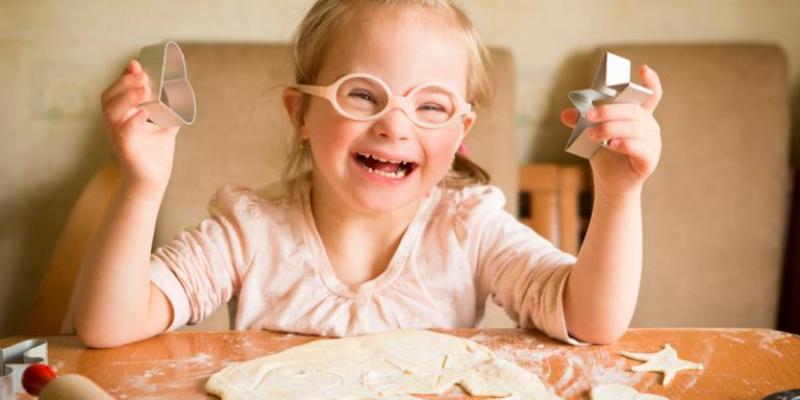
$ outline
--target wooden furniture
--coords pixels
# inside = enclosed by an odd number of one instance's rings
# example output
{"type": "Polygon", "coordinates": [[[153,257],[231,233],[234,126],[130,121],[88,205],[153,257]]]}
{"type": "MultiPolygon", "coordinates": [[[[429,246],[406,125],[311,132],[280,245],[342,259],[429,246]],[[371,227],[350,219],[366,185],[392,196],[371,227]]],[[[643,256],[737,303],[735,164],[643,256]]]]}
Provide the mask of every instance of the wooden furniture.
{"type": "Polygon", "coordinates": [[[577,255],[583,230],[587,221],[580,216],[580,197],[589,190],[589,184],[584,167],[579,165],[541,164],[527,164],[521,166],[519,172],[519,191],[522,195],[520,202],[520,209],[527,211],[521,215],[521,221],[529,226],[556,246],[566,252],[577,255]]]}
{"type": "MultiPolygon", "coordinates": [[[[770,393],[800,387],[800,337],[779,331],[759,329],[630,329],[619,342],[611,345],[576,347],[557,342],[537,332],[514,329],[474,330],[475,329],[441,331],[471,339],[492,349],[500,356],[517,364],[540,377],[545,384],[565,400],[588,399],[587,393],[593,386],[609,383],[623,383],[643,392],[663,395],[670,399],[761,399],[770,393]],[[667,387],[661,386],[662,374],[649,372],[641,373],[630,372],[629,368],[640,363],[618,355],[618,351],[657,352],[667,343],[672,344],[681,358],[704,364],[704,371],[681,371],[667,387]]],[[[200,399],[205,398],[203,387],[208,377],[229,363],[248,360],[318,339],[313,337],[262,331],[226,332],[175,332],[114,349],[88,350],[73,336],[48,337],[50,362],[60,374],[78,373],[89,377],[117,398],[141,398],[146,397],[200,399]]],[[[453,388],[448,399],[469,398],[453,388]]],[[[0,346],[6,346],[23,338],[15,337],[0,340],[0,346]]]]}

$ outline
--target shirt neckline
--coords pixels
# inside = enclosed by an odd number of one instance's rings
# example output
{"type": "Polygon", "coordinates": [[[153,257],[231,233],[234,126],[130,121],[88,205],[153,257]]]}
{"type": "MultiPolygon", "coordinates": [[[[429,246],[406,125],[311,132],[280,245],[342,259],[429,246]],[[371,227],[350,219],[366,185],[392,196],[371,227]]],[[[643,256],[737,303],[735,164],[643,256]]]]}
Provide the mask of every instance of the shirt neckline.
{"type": "Polygon", "coordinates": [[[422,198],[413,218],[403,234],[397,248],[390,259],[386,269],[379,276],[355,286],[349,286],[340,281],[334,270],[316,226],[310,203],[310,183],[308,182],[303,186],[302,195],[303,214],[305,221],[303,232],[306,244],[312,251],[314,259],[312,263],[326,288],[337,295],[348,298],[366,297],[386,286],[394,280],[402,270],[410,254],[411,248],[416,241],[427,219],[426,216],[430,214],[429,210],[434,188],[427,195],[422,198]]]}

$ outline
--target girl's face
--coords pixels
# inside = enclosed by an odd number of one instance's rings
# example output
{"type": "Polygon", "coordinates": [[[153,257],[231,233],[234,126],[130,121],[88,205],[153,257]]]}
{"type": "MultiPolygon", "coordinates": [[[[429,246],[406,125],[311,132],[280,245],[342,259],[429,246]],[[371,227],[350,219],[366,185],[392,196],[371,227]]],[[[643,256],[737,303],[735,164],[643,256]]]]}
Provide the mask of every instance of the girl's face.
{"type": "MultiPolygon", "coordinates": [[[[372,213],[389,211],[413,205],[444,177],[451,165],[456,150],[475,120],[475,114],[471,112],[440,128],[423,128],[413,123],[400,108],[395,108],[374,121],[355,121],[340,115],[326,99],[312,96],[299,133],[309,140],[314,162],[313,183],[315,193],[359,212],[372,213]],[[403,167],[411,167],[402,169],[395,165],[400,160],[403,167]]],[[[410,8],[391,7],[357,13],[338,35],[329,49],[315,85],[330,85],[342,76],[357,72],[367,73],[382,78],[394,94],[405,95],[417,86],[432,83],[448,85],[461,99],[465,99],[468,66],[466,51],[455,30],[443,14],[410,8]]]]}

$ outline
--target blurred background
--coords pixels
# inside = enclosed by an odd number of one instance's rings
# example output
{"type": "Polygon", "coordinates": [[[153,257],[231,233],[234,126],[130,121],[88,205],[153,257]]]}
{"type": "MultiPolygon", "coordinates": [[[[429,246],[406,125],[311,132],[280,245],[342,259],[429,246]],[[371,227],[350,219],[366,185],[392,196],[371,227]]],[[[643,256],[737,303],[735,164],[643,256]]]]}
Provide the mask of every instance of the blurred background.
{"type": "MultiPolygon", "coordinates": [[[[3,0],[0,4],[0,211],[0,337],[23,332],[26,319],[57,238],[81,190],[102,163],[113,156],[106,140],[99,104],[99,94],[119,75],[128,59],[135,57],[142,46],[168,39],[197,42],[286,42],[312,2],[307,0],[161,1],[118,2],[110,1],[3,0]]],[[[607,44],[710,43],[756,43],[776,45],[787,61],[780,81],[789,95],[782,104],[790,110],[791,138],[798,137],[800,103],[800,2],[793,0],[664,0],[656,1],[610,0],[600,1],[466,0],[461,3],[489,45],[507,47],[514,57],[516,74],[514,121],[516,137],[516,158],[519,164],[549,162],[582,163],[562,150],[570,131],[559,123],[558,110],[568,106],[567,91],[586,87],[595,66],[588,61],[597,47],[607,44]]],[[[769,285],[751,290],[740,284],[749,277],[734,278],[721,271],[719,279],[708,284],[720,295],[709,302],[724,305],[730,298],[759,297],[758,304],[767,304],[767,308],[740,308],[740,314],[717,319],[675,309],[666,304],[638,309],[633,326],[743,326],[778,327],[779,291],[794,275],[779,281],[782,271],[774,268],[769,271],[769,285]]],[[[776,202],[783,227],[772,230],[768,239],[781,264],[792,255],[784,252],[790,218],[792,168],[788,161],[797,158],[796,139],[789,140],[788,133],[779,144],[787,173],[778,176],[784,202],[776,202]]],[[[660,297],[669,304],[672,289],[657,290],[645,281],[641,294],[651,305],[660,297]]],[[[700,118],[713,118],[701,108],[693,111],[700,118]]],[[[670,81],[664,81],[665,98],[670,96],[670,81]]],[[[663,131],[665,143],[672,132],[663,131]]],[[[748,250],[734,247],[731,252],[748,250]]]]}

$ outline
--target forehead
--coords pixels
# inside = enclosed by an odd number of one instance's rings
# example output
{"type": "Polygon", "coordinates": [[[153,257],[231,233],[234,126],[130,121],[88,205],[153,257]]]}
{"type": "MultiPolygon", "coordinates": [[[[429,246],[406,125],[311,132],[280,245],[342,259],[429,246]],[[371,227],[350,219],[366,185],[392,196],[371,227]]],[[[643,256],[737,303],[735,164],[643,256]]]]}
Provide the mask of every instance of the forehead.
{"type": "Polygon", "coordinates": [[[327,56],[320,71],[319,83],[329,84],[339,77],[352,72],[366,72],[380,76],[395,92],[404,92],[411,87],[424,83],[434,82],[447,84],[464,95],[466,91],[468,64],[466,49],[453,17],[442,10],[434,10],[417,7],[394,6],[359,11],[342,27],[327,52],[327,56]]]}

